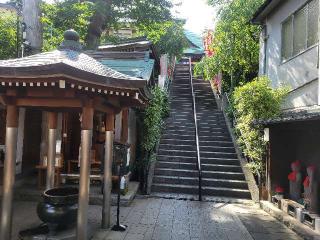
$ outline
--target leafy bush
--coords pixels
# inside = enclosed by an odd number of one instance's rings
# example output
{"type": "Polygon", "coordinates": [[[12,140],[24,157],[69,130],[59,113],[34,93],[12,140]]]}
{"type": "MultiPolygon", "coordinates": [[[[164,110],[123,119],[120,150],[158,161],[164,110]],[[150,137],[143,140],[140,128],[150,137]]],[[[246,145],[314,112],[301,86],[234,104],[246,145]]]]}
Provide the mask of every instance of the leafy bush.
{"type": "Polygon", "coordinates": [[[154,151],[157,144],[160,139],[163,123],[163,119],[168,115],[169,111],[168,98],[167,93],[160,88],[161,87],[156,86],[152,91],[153,97],[148,106],[145,110],[143,116],[143,127],[144,127],[143,131],[144,133],[142,141],[142,146],[145,152],[150,152],[154,151]]]}
{"type": "Polygon", "coordinates": [[[132,170],[137,171],[141,185],[143,191],[146,191],[147,185],[147,181],[149,168],[151,163],[156,160],[156,148],[160,140],[162,128],[163,128],[164,118],[168,116],[169,112],[168,96],[167,92],[162,90],[160,87],[157,86],[152,89],[152,94],[153,96],[148,106],[143,110],[139,112],[138,133],[139,145],[137,155],[137,160],[134,165],[132,170]]]}
{"type": "Polygon", "coordinates": [[[288,88],[284,87],[273,89],[270,85],[270,81],[265,77],[260,77],[253,80],[253,81],[235,89],[232,99],[233,107],[235,111],[235,117],[237,118],[236,129],[239,137],[238,140],[241,147],[245,155],[253,161],[249,165],[254,173],[262,172],[263,168],[262,159],[266,143],[263,139],[261,128],[258,124],[254,124],[254,120],[263,120],[276,117],[280,114],[280,108],[284,98],[288,92],[288,88]]]}

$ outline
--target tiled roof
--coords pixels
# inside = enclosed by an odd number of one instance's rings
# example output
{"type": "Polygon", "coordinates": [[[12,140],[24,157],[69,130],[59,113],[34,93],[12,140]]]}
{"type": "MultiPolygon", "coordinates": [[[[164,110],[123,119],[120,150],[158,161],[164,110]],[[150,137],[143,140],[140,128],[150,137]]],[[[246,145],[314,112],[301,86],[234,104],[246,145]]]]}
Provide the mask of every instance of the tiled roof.
{"type": "Polygon", "coordinates": [[[256,121],[255,124],[260,124],[266,126],[276,124],[294,122],[303,121],[320,120],[320,109],[318,108],[309,108],[309,109],[293,111],[284,112],[278,117],[270,119],[256,121]]]}
{"type": "Polygon", "coordinates": [[[190,31],[186,30],[184,32],[186,37],[189,42],[189,47],[185,49],[184,50],[184,54],[188,55],[191,54],[201,55],[204,54],[204,49],[203,42],[201,36],[198,35],[190,31]]]}
{"type": "Polygon", "coordinates": [[[42,53],[18,59],[6,60],[0,61],[0,77],[4,77],[8,76],[13,77],[30,77],[45,76],[57,74],[64,74],[82,78],[83,77],[87,80],[92,82],[114,87],[126,87],[130,88],[132,87],[143,88],[146,82],[139,78],[132,77],[114,70],[100,63],[100,62],[85,54],[80,52],[68,49],[63,49],[61,50],[56,50],[49,52],[42,53]]]}
{"type": "Polygon", "coordinates": [[[101,60],[101,63],[106,66],[114,69],[119,72],[126,74],[133,77],[141,78],[146,80],[150,80],[155,61],[153,59],[141,60],[132,60],[116,59],[118,60],[104,59],[106,60],[101,60]]]}

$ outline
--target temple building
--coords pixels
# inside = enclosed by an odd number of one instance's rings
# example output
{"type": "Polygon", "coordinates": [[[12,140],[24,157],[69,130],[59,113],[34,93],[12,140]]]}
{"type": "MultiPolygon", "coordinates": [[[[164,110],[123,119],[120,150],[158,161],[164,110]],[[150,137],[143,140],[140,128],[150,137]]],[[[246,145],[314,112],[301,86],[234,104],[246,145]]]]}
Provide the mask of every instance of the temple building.
{"type": "MultiPolygon", "coordinates": [[[[113,153],[114,143],[124,146],[128,149],[134,148],[134,118],[130,118],[129,109],[134,107],[138,108],[146,106],[150,98],[149,87],[149,80],[152,73],[153,60],[147,70],[142,69],[140,75],[130,76],[110,68],[103,60],[99,61],[82,52],[78,34],[74,30],[69,30],[64,33],[65,40],[57,50],[42,53],[22,58],[0,61],[0,126],[0,169],[3,189],[0,232],[0,239],[6,240],[10,238],[12,219],[12,205],[15,180],[26,179],[37,179],[39,187],[49,189],[62,184],[66,181],[75,178],[79,183],[79,195],[76,234],[78,239],[88,239],[87,212],[89,201],[90,178],[95,178],[103,182],[103,203],[102,226],[109,227],[110,223],[111,188],[112,183],[113,153]]],[[[128,166],[130,162],[126,162],[122,165],[128,166]]]]}

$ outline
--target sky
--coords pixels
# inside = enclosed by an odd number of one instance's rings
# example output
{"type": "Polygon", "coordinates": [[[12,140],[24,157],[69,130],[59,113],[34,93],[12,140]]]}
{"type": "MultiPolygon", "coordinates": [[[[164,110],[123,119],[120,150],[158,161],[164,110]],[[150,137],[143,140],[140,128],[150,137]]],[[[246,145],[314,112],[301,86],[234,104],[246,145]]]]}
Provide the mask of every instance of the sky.
{"type": "MultiPolygon", "coordinates": [[[[174,7],[172,11],[173,15],[177,17],[186,19],[186,23],[185,27],[186,29],[199,34],[203,32],[206,29],[213,29],[216,15],[216,10],[212,7],[207,5],[206,0],[170,0],[174,3],[181,3],[181,5],[174,7]]],[[[8,0],[0,0],[0,4],[5,2],[8,0]]],[[[51,3],[53,0],[44,0],[51,3]]]]}
{"type": "Polygon", "coordinates": [[[213,29],[214,27],[215,18],[216,14],[216,10],[212,7],[207,5],[206,0],[172,0],[173,3],[182,2],[181,6],[176,6],[172,13],[176,16],[183,18],[187,20],[186,23],[185,28],[189,30],[199,34],[201,33],[206,29],[213,29]]]}

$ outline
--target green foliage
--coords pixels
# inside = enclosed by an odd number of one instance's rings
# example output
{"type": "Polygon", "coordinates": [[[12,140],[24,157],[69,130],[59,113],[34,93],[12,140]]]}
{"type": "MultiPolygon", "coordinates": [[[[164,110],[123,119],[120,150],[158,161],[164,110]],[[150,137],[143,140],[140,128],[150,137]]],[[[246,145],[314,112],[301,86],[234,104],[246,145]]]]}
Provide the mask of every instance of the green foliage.
{"type": "Polygon", "coordinates": [[[145,152],[153,152],[160,139],[162,128],[163,123],[163,119],[168,115],[169,111],[168,98],[167,93],[157,86],[153,88],[152,93],[153,97],[145,110],[143,118],[143,128],[144,126],[143,132],[142,147],[145,152]]]}
{"type": "Polygon", "coordinates": [[[138,136],[139,141],[137,150],[137,161],[135,161],[133,168],[138,174],[142,189],[146,192],[148,180],[147,182],[149,169],[152,162],[156,161],[156,148],[160,140],[164,119],[169,114],[169,110],[168,97],[167,93],[157,86],[152,89],[152,94],[153,96],[148,106],[143,110],[138,111],[138,129],[139,127],[138,136]]]}
{"type": "Polygon", "coordinates": [[[90,24],[88,33],[87,38],[87,44],[90,48],[94,48],[100,43],[100,38],[105,32],[107,36],[110,29],[118,30],[125,23],[129,23],[135,26],[144,25],[151,25],[155,23],[159,23],[171,20],[172,18],[170,8],[171,10],[172,5],[171,1],[167,0],[90,0],[96,4],[96,10],[90,24]]]}
{"type": "Polygon", "coordinates": [[[178,59],[182,56],[184,48],[187,47],[187,41],[185,37],[184,31],[181,23],[178,23],[174,21],[170,21],[163,23],[156,23],[149,25],[139,25],[140,31],[140,35],[144,35],[155,44],[160,54],[164,54],[167,53],[171,56],[176,56],[178,59]]]}
{"type": "Polygon", "coordinates": [[[228,4],[233,1],[231,0],[209,0],[207,1],[209,5],[215,6],[219,6],[228,4]]]}
{"type": "Polygon", "coordinates": [[[66,0],[64,1],[57,1],[53,3],[42,3],[41,7],[43,15],[41,21],[43,24],[43,50],[47,51],[55,49],[59,46],[63,39],[63,34],[65,30],[70,29],[74,29],[79,33],[82,44],[87,34],[90,19],[94,12],[94,5],[89,2],[85,2],[79,3],[78,0],[66,0]]]}
{"type": "Polygon", "coordinates": [[[270,86],[270,81],[265,77],[261,77],[253,80],[253,81],[235,89],[232,99],[233,106],[237,120],[236,129],[239,136],[238,141],[245,155],[253,161],[249,165],[255,173],[262,171],[263,167],[262,162],[262,158],[266,144],[263,139],[263,135],[260,126],[253,124],[255,120],[263,120],[275,117],[280,114],[280,106],[289,89],[285,87],[274,89],[270,86]]]}
{"type": "Polygon", "coordinates": [[[16,45],[17,43],[17,18],[16,14],[12,13],[10,11],[6,12],[1,12],[0,17],[0,59],[6,59],[16,57],[17,53],[16,45]]]}
{"type": "Polygon", "coordinates": [[[250,81],[257,76],[259,59],[259,35],[261,27],[250,24],[250,19],[257,8],[262,4],[264,0],[239,0],[225,1],[213,0],[212,3],[228,3],[223,5],[219,17],[214,33],[214,39],[211,47],[214,52],[214,56],[204,58],[201,63],[197,66],[197,74],[204,74],[206,80],[210,80],[219,73],[223,73],[223,81],[228,81],[226,84],[228,90],[232,91],[234,86],[240,86],[250,81]]]}

